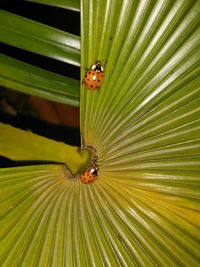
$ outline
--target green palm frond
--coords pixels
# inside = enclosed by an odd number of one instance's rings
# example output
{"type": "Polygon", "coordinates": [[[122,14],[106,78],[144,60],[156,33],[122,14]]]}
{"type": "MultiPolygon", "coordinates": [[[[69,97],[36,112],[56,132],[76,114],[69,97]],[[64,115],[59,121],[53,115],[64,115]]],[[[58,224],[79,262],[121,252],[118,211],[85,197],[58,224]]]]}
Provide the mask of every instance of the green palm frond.
{"type": "Polygon", "coordinates": [[[45,70],[20,61],[2,54],[0,54],[0,82],[2,86],[16,90],[24,93],[41,97],[46,99],[68,104],[75,106],[79,106],[79,81],[45,70]]]}
{"type": "Polygon", "coordinates": [[[68,145],[62,142],[58,142],[35,134],[29,131],[25,131],[11,126],[0,123],[0,133],[1,131],[0,140],[0,155],[16,161],[27,161],[31,162],[35,161],[40,162],[54,162],[66,164],[66,165],[73,174],[77,174],[86,168],[90,161],[90,152],[86,149],[80,149],[75,146],[68,145]]]}
{"type": "MultiPolygon", "coordinates": [[[[7,267],[14,266],[167,266],[200,266],[200,240],[199,236],[200,208],[200,91],[199,70],[200,49],[199,25],[200,1],[122,1],[118,0],[98,1],[85,0],[81,2],[81,73],[83,79],[86,68],[98,61],[105,63],[105,79],[99,91],[90,91],[82,84],[80,94],[81,132],[83,144],[93,146],[98,153],[98,179],[94,184],[84,185],[77,177],[72,179],[63,165],[46,165],[0,169],[1,220],[0,225],[0,265],[7,267]]],[[[55,157],[58,151],[53,151],[55,157]]]]}
{"type": "Polygon", "coordinates": [[[105,80],[100,90],[92,92],[85,89],[84,84],[81,89],[81,131],[86,145],[90,143],[98,152],[99,180],[94,190],[96,209],[103,211],[104,216],[100,217],[102,228],[106,231],[105,236],[109,234],[110,251],[114,248],[119,266],[176,266],[197,266],[200,262],[198,228],[200,220],[199,207],[200,192],[199,188],[200,168],[200,95],[199,64],[200,54],[199,45],[200,41],[199,26],[200,2],[173,1],[100,1],[95,6],[94,1],[82,1],[82,45],[83,49],[82,66],[88,66],[94,63],[97,59],[105,63],[105,80]],[[84,19],[89,16],[89,20],[84,19]]]}
{"type": "Polygon", "coordinates": [[[64,8],[70,10],[76,11],[80,11],[80,1],[78,0],[56,0],[58,1],[52,0],[24,0],[26,1],[38,3],[42,4],[51,5],[55,7],[59,7],[64,8]]]}
{"type": "Polygon", "coordinates": [[[80,62],[80,42],[79,37],[71,34],[40,23],[2,10],[0,10],[0,27],[1,41],[10,45],[12,45],[28,51],[33,52],[68,63],[74,65],[79,66],[80,62]]]}
{"type": "MultiPolygon", "coordinates": [[[[2,10],[0,10],[0,41],[18,48],[50,58],[76,66],[80,66],[80,37],[71,34],[46,25],[2,10]]],[[[79,106],[79,81],[65,77],[42,69],[9,57],[2,54],[0,54],[1,59],[0,64],[0,84],[5,87],[28,94],[38,96],[47,99],[69,104],[75,106],[79,106]]]]}

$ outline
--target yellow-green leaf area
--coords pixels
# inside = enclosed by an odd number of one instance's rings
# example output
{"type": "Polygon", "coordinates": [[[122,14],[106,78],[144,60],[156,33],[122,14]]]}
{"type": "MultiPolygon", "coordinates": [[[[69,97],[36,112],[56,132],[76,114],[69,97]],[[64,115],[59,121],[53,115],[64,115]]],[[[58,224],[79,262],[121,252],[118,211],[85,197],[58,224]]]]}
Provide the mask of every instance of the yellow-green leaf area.
{"type": "Polygon", "coordinates": [[[84,169],[89,163],[90,159],[90,155],[88,150],[80,150],[78,147],[65,144],[63,142],[59,142],[37,135],[29,131],[22,130],[11,126],[0,123],[0,154],[3,156],[13,160],[20,161],[40,161],[55,162],[64,163],[70,169],[73,174],[77,173],[84,169]]]}

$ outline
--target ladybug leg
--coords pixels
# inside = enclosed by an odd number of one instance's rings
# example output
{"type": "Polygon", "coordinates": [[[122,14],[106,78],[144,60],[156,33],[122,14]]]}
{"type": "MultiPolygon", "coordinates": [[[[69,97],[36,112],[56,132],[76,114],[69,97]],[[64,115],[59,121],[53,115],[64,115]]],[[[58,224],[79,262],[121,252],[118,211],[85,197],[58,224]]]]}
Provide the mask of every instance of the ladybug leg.
{"type": "Polygon", "coordinates": [[[81,85],[85,85],[85,79],[84,81],[85,76],[84,74],[84,78],[82,80],[81,85]]]}

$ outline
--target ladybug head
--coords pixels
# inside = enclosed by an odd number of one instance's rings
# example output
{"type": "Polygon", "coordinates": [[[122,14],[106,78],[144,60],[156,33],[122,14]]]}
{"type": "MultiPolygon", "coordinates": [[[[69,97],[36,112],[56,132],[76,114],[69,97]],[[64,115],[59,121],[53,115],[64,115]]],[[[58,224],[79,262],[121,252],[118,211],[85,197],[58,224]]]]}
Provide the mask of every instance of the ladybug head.
{"type": "Polygon", "coordinates": [[[95,167],[91,169],[90,168],[90,173],[95,176],[99,175],[98,174],[98,169],[99,168],[95,167]]]}
{"type": "Polygon", "coordinates": [[[103,66],[101,62],[97,60],[95,64],[94,66],[93,64],[93,69],[96,71],[100,72],[104,72],[104,70],[103,66]]]}

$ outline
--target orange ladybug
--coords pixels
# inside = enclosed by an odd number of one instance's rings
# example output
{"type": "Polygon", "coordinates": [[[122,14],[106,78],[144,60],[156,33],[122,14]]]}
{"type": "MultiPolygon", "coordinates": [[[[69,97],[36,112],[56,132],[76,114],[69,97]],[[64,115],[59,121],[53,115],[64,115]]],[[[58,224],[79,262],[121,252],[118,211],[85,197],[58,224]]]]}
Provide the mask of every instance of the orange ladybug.
{"type": "Polygon", "coordinates": [[[90,184],[96,181],[96,180],[98,176],[97,171],[97,167],[93,167],[95,168],[92,168],[88,170],[87,170],[80,175],[80,180],[85,184],[90,184]]]}
{"type": "Polygon", "coordinates": [[[84,83],[86,87],[90,90],[95,90],[100,89],[101,86],[104,78],[104,69],[102,63],[98,62],[100,61],[95,61],[97,62],[89,68],[86,73],[84,77],[84,83]]]}

